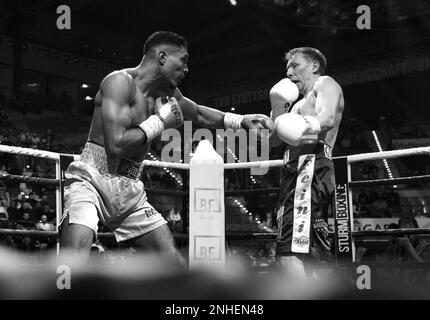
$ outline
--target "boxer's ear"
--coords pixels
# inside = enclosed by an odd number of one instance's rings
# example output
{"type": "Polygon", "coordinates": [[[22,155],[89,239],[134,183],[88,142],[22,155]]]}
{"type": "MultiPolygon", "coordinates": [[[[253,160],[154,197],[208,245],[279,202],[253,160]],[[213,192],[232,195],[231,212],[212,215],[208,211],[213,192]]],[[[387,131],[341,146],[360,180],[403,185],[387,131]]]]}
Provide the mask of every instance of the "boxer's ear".
{"type": "Polygon", "coordinates": [[[313,61],[312,66],[312,71],[314,74],[318,72],[320,68],[320,63],[317,61],[313,61]]]}
{"type": "Polygon", "coordinates": [[[165,63],[167,58],[167,55],[165,51],[159,51],[158,56],[159,63],[162,67],[165,63]]]}

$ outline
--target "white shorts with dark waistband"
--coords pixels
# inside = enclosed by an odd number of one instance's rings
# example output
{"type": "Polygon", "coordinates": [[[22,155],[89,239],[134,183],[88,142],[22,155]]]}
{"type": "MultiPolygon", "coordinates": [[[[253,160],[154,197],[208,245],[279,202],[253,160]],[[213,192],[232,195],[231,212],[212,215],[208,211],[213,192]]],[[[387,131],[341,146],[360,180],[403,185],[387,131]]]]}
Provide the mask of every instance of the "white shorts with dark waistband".
{"type": "Polygon", "coordinates": [[[113,173],[118,171],[118,164],[108,160],[104,147],[87,141],[79,160],[71,163],[66,172],[66,186],[64,190],[64,202],[65,200],[63,219],[69,215],[69,222],[86,226],[90,228],[97,234],[99,220],[113,231],[118,242],[141,236],[167,223],[163,216],[159,213],[148,203],[143,184],[139,179],[134,179],[113,173]]]}

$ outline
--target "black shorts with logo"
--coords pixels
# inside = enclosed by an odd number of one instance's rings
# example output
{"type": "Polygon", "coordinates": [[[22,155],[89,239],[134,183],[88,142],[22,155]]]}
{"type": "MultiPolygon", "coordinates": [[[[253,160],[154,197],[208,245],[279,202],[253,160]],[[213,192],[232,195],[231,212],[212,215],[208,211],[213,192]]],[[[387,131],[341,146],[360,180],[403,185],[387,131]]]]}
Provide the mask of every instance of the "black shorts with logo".
{"type": "Polygon", "coordinates": [[[332,260],[331,249],[331,245],[328,236],[328,226],[327,221],[329,212],[332,212],[335,186],[335,182],[334,167],[331,158],[331,152],[330,147],[322,143],[304,145],[289,152],[289,154],[286,165],[281,169],[280,190],[280,197],[277,206],[277,219],[279,228],[277,242],[277,255],[296,255],[299,257],[309,256],[315,259],[328,261],[332,260]],[[313,175],[311,184],[310,201],[310,207],[311,218],[309,238],[309,254],[292,252],[294,209],[295,194],[298,176],[303,168],[298,168],[299,157],[303,155],[315,155],[313,175]]]}

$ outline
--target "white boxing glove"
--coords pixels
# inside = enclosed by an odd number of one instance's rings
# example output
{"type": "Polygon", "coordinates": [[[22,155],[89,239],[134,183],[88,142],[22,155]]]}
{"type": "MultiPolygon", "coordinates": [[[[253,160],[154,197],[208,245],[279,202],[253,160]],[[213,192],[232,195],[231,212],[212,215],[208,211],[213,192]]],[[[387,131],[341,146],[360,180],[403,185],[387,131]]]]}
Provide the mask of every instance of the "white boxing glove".
{"type": "Polygon", "coordinates": [[[288,78],[284,78],[272,87],[269,93],[270,97],[271,107],[273,112],[272,115],[272,120],[276,119],[280,115],[285,113],[290,107],[299,97],[299,91],[297,86],[288,78]]]}
{"type": "Polygon", "coordinates": [[[294,113],[286,113],[276,118],[274,123],[276,131],[280,139],[290,145],[294,146],[298,146],[302,141],[307,140],[318,140],[318,133],[322,130],[319,121],[315,117],[311,116],[304,116],[294,113]]]}
{"type": "Polygon", "coordinates": [[[139,124],[140,129],[145,132],[148,141],[150,141],[161,134],[165,129],[170,128],[177,128],[183,125],[183,115],[180,107],[177,101],[174,97],[160,97],[155,100],[156,110],[156,114],[149,117],[146,120],[139,124]]]}

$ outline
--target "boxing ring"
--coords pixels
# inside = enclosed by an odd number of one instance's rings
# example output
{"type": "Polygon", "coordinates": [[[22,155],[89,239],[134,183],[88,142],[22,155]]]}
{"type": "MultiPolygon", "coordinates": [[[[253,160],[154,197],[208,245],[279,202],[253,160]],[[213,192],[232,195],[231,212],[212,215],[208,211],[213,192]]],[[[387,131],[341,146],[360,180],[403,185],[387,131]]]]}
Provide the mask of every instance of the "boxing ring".
{"type": "MultiPolygon", "coordinates": [[[[184,197],[189,196],[190,222],[188,235],[174,235],[177,237],[189,240],[189,248],[190,268],[193,263],[224,266],[225,262],[225,238],[236,239],[248,239],[275,240],[278,234],[265,232],[249,233],[225,233],[225,218],[224,197],[232,195],[260,194],[265,193],[277,193],[279,188],[240,190],[230,190],[224,191],[224,183],[223,176],[224,170],[262,168],[275,168],[284,166],[284,160],[274,160],[234,163],[224,163],[215,157],[207,158],[208,151],[217,154],[210,144],[206,143],[205,156],[201,161],[193,162],[194,156],[190,164],[145,160],[142,167],[154,167],[168,169],[186,170],[190,172],[189,192],[182,191],[155,189],[145,189],[148,194],[154,193],[184,197]],[[215,221],[210,229],[202,231],[203,225],[196,220],[196,211],[199,212],[198,204],[206,206],[200,210],[200,216],[205,208],[213,211],[209,220],[215,221]],[[197,178],[203,174],[213,172],[216,178],[206,179],[197,178]],[[203,196],[196,201],[197,189],[204,192],[203,196]],[[201,245],[207,249],[198,246],[196,236],[200,238],[201,245]]],[[[332,158],[335,166],[336,184],[335,208],[333,215],[335,229],[333,235],[335,252],[335,265],[339,268],[349,268],[355,264],[355,239],[376,238],[414,234],[430,234],[430,228],[354,231],[353,203],[352,189],[356,187],[383,185],[396,185],[430,181],[430,175],[415,176],[387,179],[356,181],[351,181],[351,165],[360,161],[379,160],[419,155],[430,155],[430,147],[421,147],[408,149],[360,154],[332,158]]],[[[65,154],[19,147],[0,145],[0,153],[6,153],[24,156],[31,156],[55,161],[56,175],[55,179],[40,178],[6,174],[0,174],[0,181],[5,180],[55,186],[56,206],[56,231],[0,229],[0,236],[57,237],[57,255],[60,249],[58,226],[63,209],[63,189],[65,180],[64,173],[68,165],[71,161],[79,159],[79,155],[65,154]]],[[[394,265],[398,267],[429,267],[428,263],[404,263],[394,265]]],[[[97,233],[100,239],[113,238],[113,233],[97,233]]],[[[378,264],[383,267],[388,264],[378,264]]]]}

